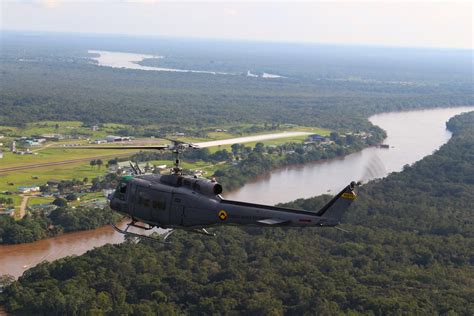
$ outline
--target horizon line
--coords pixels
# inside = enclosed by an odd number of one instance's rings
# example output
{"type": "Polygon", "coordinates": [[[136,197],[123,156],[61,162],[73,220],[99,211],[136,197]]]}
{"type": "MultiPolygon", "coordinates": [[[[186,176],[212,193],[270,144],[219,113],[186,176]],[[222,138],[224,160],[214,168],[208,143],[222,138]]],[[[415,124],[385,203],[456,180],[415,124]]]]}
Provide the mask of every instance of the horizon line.
{"type": "Polygon", "coordinates": [[[365,43],[353,43],[331,42],[294,41],[288,40],[271,40],[259,39],[237,38],[202,37],[198,36],[175,36],[156,34],[141,34],[119,33],[111,33],[99,32],[95,33],[85,32],[42,30],[30,30],[8,29],[0,28],[0,33],[6,32],[17,33],[57,34],[68,35],[102,37],[126,37],[162,39],[189,40],[193,41],[200,40],[234,42],[241,42],[267,44],[283,44],[306,45],[339,46],[361,47],[372,48],[385,48],[406,49],[439,50],[474,51],[473,47],[468,48],[464,47],[451,47],[429,46],[416,46],[389,44],[365,43]]]}

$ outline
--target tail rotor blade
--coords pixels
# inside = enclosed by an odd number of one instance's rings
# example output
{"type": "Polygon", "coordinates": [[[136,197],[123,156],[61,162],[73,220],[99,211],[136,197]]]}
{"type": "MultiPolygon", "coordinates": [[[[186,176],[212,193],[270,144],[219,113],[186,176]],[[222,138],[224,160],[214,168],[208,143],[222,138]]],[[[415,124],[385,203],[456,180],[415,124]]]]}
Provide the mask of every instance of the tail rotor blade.
{"type": "Polygon", "coordinates": [[[371,158],[367,163],[364,169],[362,176],[360,180],[361,183],[366,183],[371,180],[375,179],[380,178],[386,175],[387,172],[384,164],[382,160],[376,155],[375,155],[371,157],[371,158]]]}

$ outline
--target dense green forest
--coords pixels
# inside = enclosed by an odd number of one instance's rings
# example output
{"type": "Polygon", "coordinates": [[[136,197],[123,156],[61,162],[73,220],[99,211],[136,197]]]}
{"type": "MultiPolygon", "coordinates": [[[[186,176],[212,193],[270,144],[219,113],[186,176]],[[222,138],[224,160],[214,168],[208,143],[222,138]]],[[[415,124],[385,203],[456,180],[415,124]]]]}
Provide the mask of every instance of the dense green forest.
{"type": "Polygon", "coordinates": [[[469,51],[362,47],[347,47],[316,45],[264,44],[209,41],[133,38],[99,37],[74,35],[1,32],[2,50],[0,57],[0,71],[2,82],[0,89],[0,125],[16,125],[39,120],[79,120],[87,123],[112,122],[138,125],[155,124],[164,127],[201,127],[239,123],[288,123],[348,130],[366,130],[372,125],[365,119],[369,114],[395,110],[441,106],[474,104],[472,92],[471,56],[469,51]],[[287,77],[275,80],[234,76],[128,70],[97,66],[86,52],[90,49],[96,49],[165,55],[163,66],[197,69],[206,69],[246,73],[248,69],[282,74],[287,77]]]}
{"type": "MultiPolygon", "coordinates": [[[[215,229],[218,238],[207,238],[181,232],[172,237],[173,244],[169,246],[144,241],[137,244],[132,242],[95,249],[82,256],[65,258],[30,269],[17,281],[6,287],[0,299],[10,312],[48,315],[71,314],[100,314],[169,315],[186,314],[331,315],[340,313],[374,315],[416,314],[471,315],[473,310],[474,259],[473,255],[474,235],[472,194],[474,190],[474,112],[450,119],[448,125],[454,132],[452,139],[438,151],[412,166],[381,180],[360,187],[359,198],[344,219],[346,232],[333,229],[236,228],[226,227],[215,229]]],[[[317,210],[330,197],[322,196],[310,199],[296,201],[288,205],[317,210]]]]}

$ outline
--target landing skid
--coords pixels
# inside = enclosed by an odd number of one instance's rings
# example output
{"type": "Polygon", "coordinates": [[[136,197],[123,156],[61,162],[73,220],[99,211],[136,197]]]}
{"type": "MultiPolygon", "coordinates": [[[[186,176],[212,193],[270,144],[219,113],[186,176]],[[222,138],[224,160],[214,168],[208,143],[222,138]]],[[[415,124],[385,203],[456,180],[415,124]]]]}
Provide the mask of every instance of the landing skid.
{"type": "Polygon", "coordinates": [[[131,226],[134,227],[140,228],[146,230],[150,230],[155,227],[151,226],[148,227],[140,225],[137,225],[135,220],[134,222],[132,219],[132,222],[128,223],[126,228],[125,229],[121,229],[114,224],[111,224],[114,229],[115,230],[120,233],[126,236],[134,237],[142,239],[150,240],[156,242],[164,243],[165,244],[169,244],[169,242],[166,242],[166,239],[172,231],[167,233],[163,239],[159,239],[154,237],[136,233],[130,232],[128,230],[131,226]]]}
{"type": "MultiPolygon", "coordinates": [[[[166,244],[170,244],[171,243],[166,241],[175,230],[171,229],[164,235],[162,239],[160,239],[142,234],[130,232],[127,230],[131,227],[134,227],[146,230],[150,230],[154,228],[154,226],[148,226],[137,225],[135,219],[126,225],[128,226],[124,229],[121,229],[114,224],[111,224],[114,229],[118,232],[126,236],[135,237],[137,238],[149,240],[166,244]]],[[[204,228],[197,229],[185,230],[185,231],[204,235],[214,237],[217,235],[209,232],[204,228]]]]}

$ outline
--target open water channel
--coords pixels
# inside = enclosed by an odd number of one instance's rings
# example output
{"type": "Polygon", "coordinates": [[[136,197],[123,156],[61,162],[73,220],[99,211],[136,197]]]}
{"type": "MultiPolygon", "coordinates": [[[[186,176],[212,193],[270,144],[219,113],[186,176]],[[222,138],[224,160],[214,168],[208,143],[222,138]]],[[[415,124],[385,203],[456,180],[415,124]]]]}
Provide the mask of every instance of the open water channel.
{"type": "MultiPolygon", "coordinates": [[[[271,204],[290,201],[300,198],[305,198],[327,193],[333,194],[352,180],[368,180],[384,177],[391,172],[401,171],[404,165],[413,163],[432,153],[449,140],[451,136],[450,131],[446,130],[445,123],[449,118],[462,112],[473,111],[474,107],[457,107],[416,111],[385,113],[372,116],[369,121],[387,131],[388,138],[383,142],[389,145],[390,149],[374,148],[369,148],[342,158],[279,169],[261,177],[238,190],[224,194],[225,198],[271,204]]],[[[122,235],[115,232],[109,225],[95,230],[71,233],[56,237],[27,244],[0,246],[0,275],[9,274],[17,278],[27,269],[32,267],[45,260],[52,261],[66,256],[80,255],[93,248],[102,246],[108,243],[121,243],[124,239],[122,235]]]]}

